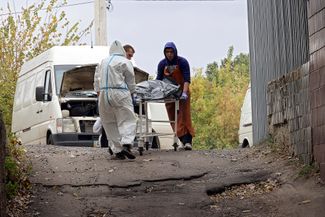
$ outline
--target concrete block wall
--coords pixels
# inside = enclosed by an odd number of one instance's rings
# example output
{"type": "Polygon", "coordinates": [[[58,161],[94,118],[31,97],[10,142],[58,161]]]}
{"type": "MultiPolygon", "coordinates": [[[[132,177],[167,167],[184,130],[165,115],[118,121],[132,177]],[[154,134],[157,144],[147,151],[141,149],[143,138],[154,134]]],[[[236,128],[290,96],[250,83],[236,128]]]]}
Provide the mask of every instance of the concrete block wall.
{"type": "Polygon", "coordinates": [[[308,24],[309,33],[310,61],[310,85],[311,107],[311,125],[312,129],[313,149],[315,159],[316,163],[320,166],[321,177],[325,182],[325,0],[309,0],[307,4],[308,24]]]}
{"type": "Polygon", "coordinates": [[[268,128],[268,132],[273,136],[276,141],[288,146],[289,151],[300,158],[304,163],[309,164],[311,163],[313,159],[311,130],[311,117],[309,95],[309,64],[307,63],[300,67],[296,70],[268,83],[267,92],[267,104],[268,128]]]}

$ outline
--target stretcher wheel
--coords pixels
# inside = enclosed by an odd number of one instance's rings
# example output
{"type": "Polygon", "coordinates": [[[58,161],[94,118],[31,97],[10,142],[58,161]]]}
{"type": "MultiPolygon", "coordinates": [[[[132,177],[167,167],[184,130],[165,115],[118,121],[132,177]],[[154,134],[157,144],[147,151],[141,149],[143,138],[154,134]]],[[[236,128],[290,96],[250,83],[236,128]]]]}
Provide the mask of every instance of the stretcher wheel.
{"type": "Polygon", "coordinates": [[[139,147],[138,150],[141,157],[143,154],[144,148],[143,147],[139,147]]]}
{"type": "Polygon", "coordinates": [[[174,143],[173,146],[174,147],[174,151],[177,151],[178,145],[177,143],[174,143]]]}
{"type": "Polygon", "coordinates": [[[148,152],[149,149],[149,142],[145,142],[145,147],[148,152]]]}

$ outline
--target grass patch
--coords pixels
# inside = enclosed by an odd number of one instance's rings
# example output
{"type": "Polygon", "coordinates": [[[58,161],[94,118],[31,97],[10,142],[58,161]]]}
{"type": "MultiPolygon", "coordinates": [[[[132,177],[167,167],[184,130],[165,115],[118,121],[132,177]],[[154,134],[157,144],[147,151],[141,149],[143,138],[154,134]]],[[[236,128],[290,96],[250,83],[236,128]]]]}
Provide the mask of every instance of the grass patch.
{"type": "Polygon", "coordinates": [[[308,178],[312,176],[316,173],[318,172],[318,171],[314,165],[303,165],[301,169],[299,170],[298,177],[301,177],[308,178]]]}

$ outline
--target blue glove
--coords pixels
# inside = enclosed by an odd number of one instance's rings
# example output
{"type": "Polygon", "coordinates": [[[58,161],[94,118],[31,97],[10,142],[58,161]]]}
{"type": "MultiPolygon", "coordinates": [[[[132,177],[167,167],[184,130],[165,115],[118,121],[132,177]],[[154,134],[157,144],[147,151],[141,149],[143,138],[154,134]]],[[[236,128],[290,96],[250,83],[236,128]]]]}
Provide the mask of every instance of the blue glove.
{"type": "Polygon", "coordinates": [[[186,92],[183,92],[180,98],[182,100],[187,100],[188,98],[188,96],[186,92]]]}
{"type": "Polygon", "coordinates": [[[136,101],[136,97],[135,94],[130,95],[132,96],[132,102],[133,106],[136,106],[137,105],[136,101]]]}

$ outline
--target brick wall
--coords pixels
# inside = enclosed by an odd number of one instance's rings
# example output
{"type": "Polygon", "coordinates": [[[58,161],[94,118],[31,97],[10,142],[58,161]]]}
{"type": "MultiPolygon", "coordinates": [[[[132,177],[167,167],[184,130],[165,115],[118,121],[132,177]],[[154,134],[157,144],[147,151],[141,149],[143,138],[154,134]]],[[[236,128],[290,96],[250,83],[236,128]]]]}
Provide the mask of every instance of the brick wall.
{"type": "Polygon", "coordinates": [[[274,138],[278,144],[281,144],[293,154],[299,157],[304,163],[309,164],[312,162],[313,158],[312,148],[310,104],[309,97],[309,64],[307,63],[296,70],[285,75],[268,83],[267,92],[267,103],[268,127],[268,131],[274,138]]]}
{"type": "Polygon", "coordinates": [[[309,40],[310,54],[310,85],[311,107],[311,116],[312,136],[313,146],[315,161],[319,164],[321,172],[321,176],[324,181],[325,179],[325,0],[308,0],[308,19],[309,34],[310,42],[309,40]]]}

